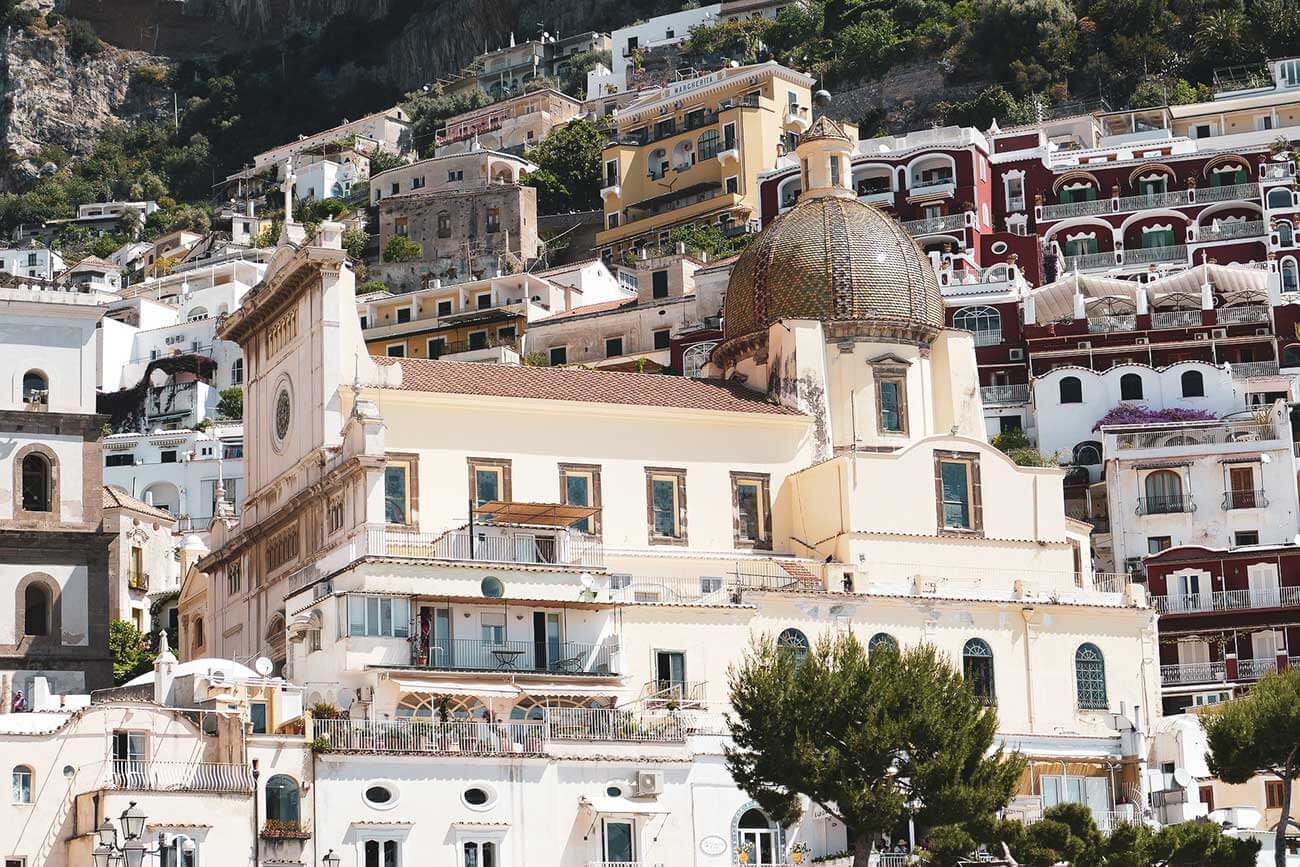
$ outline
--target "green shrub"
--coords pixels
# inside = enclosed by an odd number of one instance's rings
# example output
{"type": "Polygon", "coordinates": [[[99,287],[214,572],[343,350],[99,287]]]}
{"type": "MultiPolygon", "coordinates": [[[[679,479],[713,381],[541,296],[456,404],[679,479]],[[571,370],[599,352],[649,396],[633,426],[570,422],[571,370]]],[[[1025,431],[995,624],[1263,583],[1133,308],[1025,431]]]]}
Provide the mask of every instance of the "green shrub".
{"type": "Polygon", "coordinates": [[[90,24],[82,19],[72,18],[66,18],[63,23],[67,41],[67,49],[70,56],[77,59],[95,55],[103,51],[104,45],[90,24]]]}
{"type": "Polygon", "coordinates": [[[423,253],[422,245],[405,236],[395,235],[384,245],[383,256],[384,262],[409,262],[417,260],[423,253]]]}

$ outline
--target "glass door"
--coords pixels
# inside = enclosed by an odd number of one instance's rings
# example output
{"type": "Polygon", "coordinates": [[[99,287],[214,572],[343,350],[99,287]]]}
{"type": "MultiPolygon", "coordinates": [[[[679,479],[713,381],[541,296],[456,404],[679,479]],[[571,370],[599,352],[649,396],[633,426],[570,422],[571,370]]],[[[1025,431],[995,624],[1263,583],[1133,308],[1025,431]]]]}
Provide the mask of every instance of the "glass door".
{"type": "Polygon", "coordinates": [[[680,652],[662,651],[656,651],[656,663],[657,691],[667,698],[683,699],[686,679],[684,654],[680,652]]]}
{"type": "Polygon", "coordinates": [[[757,865],[773,865],[779,863],[776,859],[775,852],[775,833],[769,829],[740,829],[739,836],[741,845],[749,844],[752,848],[751,859],[749,863],[757,865]]]}
{"type": "Polygon", "coordinates": [[[534,669],[539,670],[554,669],[563,656],[562,650],[560,614],[553,612],[539,612],[534,612],[533,619],[534,669]]]}
{"type": "Polygon", "coordinates": [[[623,820],[605,819],[604,823],[603,846],[603,861],[627,864],[636,861],[634,841],[634,823],[629,820],[623,820]]]}

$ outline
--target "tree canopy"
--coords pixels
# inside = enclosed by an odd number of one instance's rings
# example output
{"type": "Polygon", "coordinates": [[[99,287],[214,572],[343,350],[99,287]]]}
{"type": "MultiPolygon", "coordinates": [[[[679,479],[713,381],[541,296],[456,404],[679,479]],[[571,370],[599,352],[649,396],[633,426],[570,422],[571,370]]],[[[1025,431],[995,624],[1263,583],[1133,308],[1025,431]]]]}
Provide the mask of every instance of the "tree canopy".
{"type": "Polygon", "coordinates": [[[539,145],[527,151],[526,158],[538,165],[538,170],[530,175],[526,183],[537,188],[539,212],[544,213],[601,209],[601,154],[608,138],[607,130],[603,124],[580,118],[553,129],[539,145]]]}
{"type": "Polygon", "coordinates": [[[735,717],[730,723],[734,745],[726,749],[727,765],[737,783],[774,819],[790,825],[802,814],[802,798],[807,798],[846,825],[855,867],[866,867],[873,841],[910,814],[922,826],[962,823],[991,815],[1010,800],[1025,765],[1021,756],[992,749],[997,722],[996,710],[981,701],[949,659],[927,644],[900,651],[883,645],[869,654],[852,633],[823,638],[810,651],[759,636],[742,662],[728,672],[735,717]]]}
{"type": "Polygon", "coordinates": [[[114,683],[120,685],[130,679],[150,669],[153,665],[154,653],[148,649],[144,635],[129,621],[115,620],[110,623],[109,632],[109,647],[113,662],[114,683]]]}

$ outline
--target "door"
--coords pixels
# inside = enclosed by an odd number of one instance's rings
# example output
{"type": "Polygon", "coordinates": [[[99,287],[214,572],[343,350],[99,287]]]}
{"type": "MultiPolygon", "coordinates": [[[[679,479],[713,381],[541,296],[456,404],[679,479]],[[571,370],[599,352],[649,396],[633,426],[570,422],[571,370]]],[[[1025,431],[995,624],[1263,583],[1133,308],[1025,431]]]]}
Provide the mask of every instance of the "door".
{"type": "Polygon", "coordinates": [[[740,829],[739,836],[741,847],[748,843],[752,847],[751,864],[762,865],[771,865],[778,864],[775,854],[775,833],[769,829],[740,829]]]}
{"type": "Polygon", "coordinates": [[[629,863],[635,861],[634,830],[634,823],[629,820],[605,819],[604,824],[603,847],[603,860],[607,862],[616,862],[629,863]]]}
{"type": "MultiPolygon", "coordinates": [[[[1277,607],[1279,603],[1279,584],[1275,567],[1271,564],[1254,564],[1247,567],[1251,607],[1277,607]]],[[[1273,656],[1273,649],[1269,650],[1269,658],[1273,656]]],[[[1274,648],[1280,645],[1274,644],[1274,648]]]]}
{"type": "Polygon", "coordinates": [[[450,609],[427,607],[421,607],[421,627],[420,644],[431,668],[450,668],[453,661],[451,634],[451,620],[450,609]]]}
{"type": "Polygon", "coordinates": [[[1254,472],[1250,466],[1243,467],[1230,467],[1229,472],[1229,486],[1230,508],[1234,509],[1255,508],[1254,472]]]}
{"type": "Polygon", "coordinates": [[[667,651],[656,651],[656,661],[657,691],[661,693],[667,693],[664,697],[683,699],[685,688],[685,661],[683,653],[667,651]]]}
{"type": "Polygon", "coordinates": [[[142,788],[146,782],[145,747],[145,732],[115,731],[113,737],[114,778],[119,787],[142,788]]]}
{"type": "Polygon", "coordinates": [[[1252,665],[1256,677],[1274,669],[1277,649],[1281,647],[1281,633],[1273,629],[1255,633],[1251,635],[1252,649],[1252,665]]]}
{"type": "Polygon", "coordinates": [[[1173,598],[1169,599],[1170,611],[1196,611],[1201,609],[1202,600],[1200,589],[1200,583],[1201,575],[1193,574],[1170,575],[1173,591],[1173,598]]]}
{"type": "Polygon", "coordinates": [[[561,643],[560,614],[553,612],[534,612],[533,618],[534,656],[535,661],[534,668],[538,670],[554,669],[563,657],[561,643]]]}

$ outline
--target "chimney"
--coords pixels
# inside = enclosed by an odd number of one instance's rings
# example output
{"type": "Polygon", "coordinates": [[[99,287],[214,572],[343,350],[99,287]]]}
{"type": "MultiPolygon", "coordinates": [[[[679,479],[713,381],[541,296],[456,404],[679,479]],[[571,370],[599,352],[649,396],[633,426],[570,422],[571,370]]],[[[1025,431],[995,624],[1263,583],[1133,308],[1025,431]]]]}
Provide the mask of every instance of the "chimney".
{"type": "Polygon", "coordinates": [[[154,664],[154,702],[161,706],[171,706],[174,697],[173,685],[177,660],[170,650],[166,630],[160,632],[160,641],[159,652],[154,664]]]}

